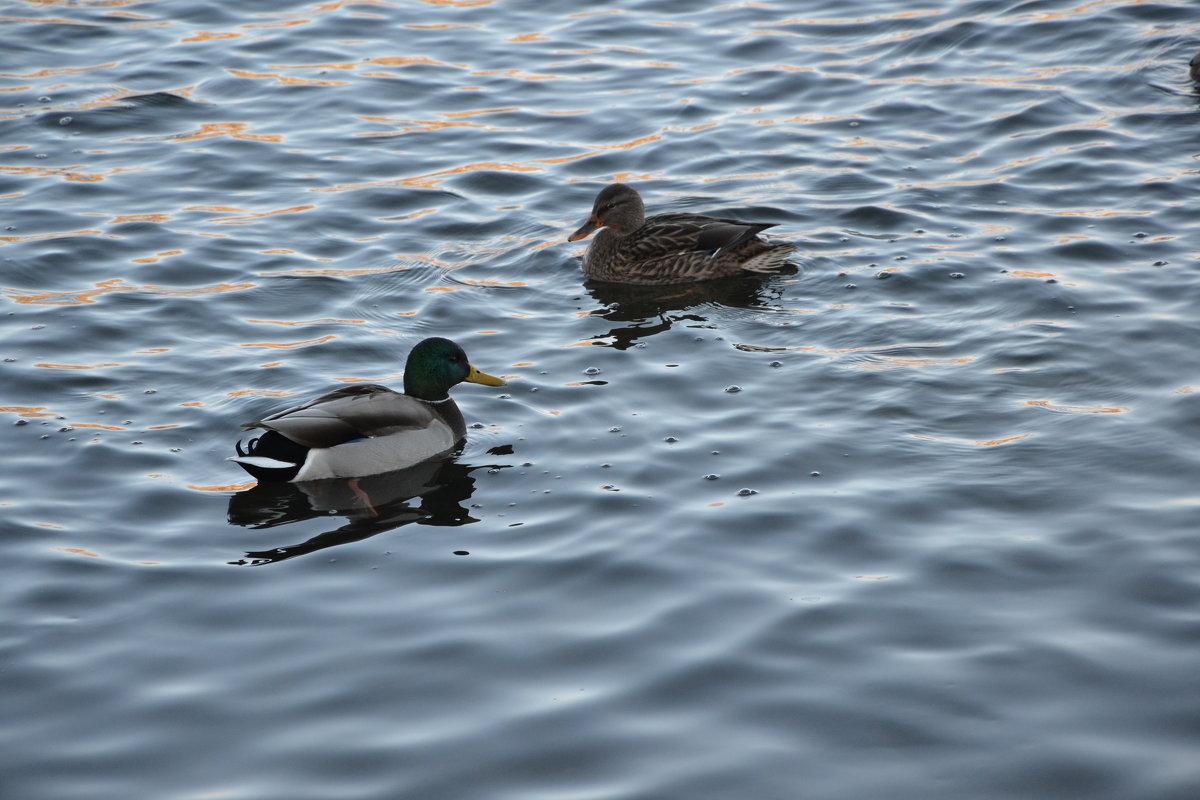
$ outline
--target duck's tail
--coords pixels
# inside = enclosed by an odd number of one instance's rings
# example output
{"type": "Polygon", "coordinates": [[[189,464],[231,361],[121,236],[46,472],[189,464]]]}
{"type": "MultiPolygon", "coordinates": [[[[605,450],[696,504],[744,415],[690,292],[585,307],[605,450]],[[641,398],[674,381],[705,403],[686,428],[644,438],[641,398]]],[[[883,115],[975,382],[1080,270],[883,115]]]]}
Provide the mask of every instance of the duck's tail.
{"type": "Polygon", "coordinates": [[[791,264],[790,257],[795,249],[795,244],[788,242],[779,242],[775,243],[763,242],[763,248],[741,264],[741,268],[746,271],[763,273],[776,271],[791,264]]]}
{"type": "Polygon", "coordinates": [[[258,481],[287,482],[294,478],[305,462],[309,449],[289,439],[275,431],[269,430],[260,436],[249,440],[244,451],[240,440],[235,444],[237,456],[226,459],[237,463],[258,481]]]}

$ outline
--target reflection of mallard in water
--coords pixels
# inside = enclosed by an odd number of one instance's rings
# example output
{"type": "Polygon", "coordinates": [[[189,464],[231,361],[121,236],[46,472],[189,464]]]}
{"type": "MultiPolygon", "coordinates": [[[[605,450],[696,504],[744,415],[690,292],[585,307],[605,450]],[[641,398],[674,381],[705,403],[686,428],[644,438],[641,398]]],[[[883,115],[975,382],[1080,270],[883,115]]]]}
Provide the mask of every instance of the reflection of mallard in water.
{"type": "MultiPolygon", "coordinates": [[[[346,518],[346,524],[298,543],[247,552],[244,558],[231,563],[250,566],[272,563],[326,548],[360,541],[380,533],[413,523],[435,526],[457,526],[477,522],[465,506],[474,492],[475,480],[470,473],[486,467],[461,465],[453,456],[428,460],[404,470],[355,479],[339,479],[294,483],[264,483],[230,496],[227,517],[231,524],[254,529],[268,529],[314,519],[326,519],[335,514],[346,518]]],[[[493,448],[497,454],[511,452],[511,448],[493,448]]]]}
{"type": "Polygon", "coordinates": [[[615,283],[650,285],[682,284],[752,273],[771,273],[786,265],[794,247],[792,243],[769,242],[757,235],[776,223],[759,223],[688,213],[666,213],[645,217],[643,201],[633,187],[619,183],[606,186],[597,196],[589,219],[568,238],[571,242],[588,237],[599,228],[584,256],[582,266],[584,274],[591,279],[615,283]]]}
{"type": "Polygon", "coordinates": [[[447,392],[452,386],[464,381],[493,386],[505,385],[503,380],[475,370],[458,344],[443,338],[428,338],[417,344],[408,356],[404,374],[404,394],[378,384],[357,384],[333,390],[312,401],[242,425],[243,429],[263,429],[267,432],[251,440],[244,451],[239,441],[236,456],[230,458],[260,481],[301,481],[370,475],[405,468],[453,449],[464,438],[466,429],[462,414],[447,392]]]}
{"type": "Polygon", "coordinates": [[[1193,82],[1200,83],[1200,53],[1198,53],[1189,61],[1189,77],[1193,82]]]}
{"type": "Polygon", "coordinates": [[[588,292],[603,308],[591,312],[590,316],[616,323],[631,323],[611,328],[608,332],[591,337],[598,344],[623,350],[650,336],[670,329],[674,323],[680,322],[703,326],[709,323],[704,306],[754,310],[771,310],[783,291],[776,281],[765,281],[760,277],[733,277],[682,286],[632,286],[590,281],[586,284],[588,292]]]}

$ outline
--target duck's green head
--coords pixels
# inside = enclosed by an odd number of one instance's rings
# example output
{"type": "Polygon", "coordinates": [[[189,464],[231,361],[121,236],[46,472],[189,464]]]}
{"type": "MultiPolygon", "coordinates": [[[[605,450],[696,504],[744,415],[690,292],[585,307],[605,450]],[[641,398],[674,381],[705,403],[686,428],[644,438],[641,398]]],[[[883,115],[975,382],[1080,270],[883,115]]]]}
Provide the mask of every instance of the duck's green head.
{"type": "Polygon", "coordinates": [[[463,381],[492,386],[506,385],[504,380],[479,371],[470,364],[464,351],[458,344],[445,338],[433,337],[419,342],[410,353],[405,366],[404,379],[405,394],[421,399],[434,401],[445,399],[451,387],[463,381]]]}

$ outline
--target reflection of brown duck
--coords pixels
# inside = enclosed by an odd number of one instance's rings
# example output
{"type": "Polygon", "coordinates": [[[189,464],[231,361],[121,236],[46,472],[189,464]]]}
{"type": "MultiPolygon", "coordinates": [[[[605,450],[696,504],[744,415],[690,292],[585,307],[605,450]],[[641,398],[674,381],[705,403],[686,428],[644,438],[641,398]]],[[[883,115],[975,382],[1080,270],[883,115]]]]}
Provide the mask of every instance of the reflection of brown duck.
{"type": "Polygon", "coordinates": [[[443,338],[429,338],[415,345],[406,362],[403,394],[381,385],[357,384],[331,391],[312,401],[242,425],[244,429],[264,428],[265,433],[250,441],[245,451],[239,442],[236,457],[230,458],[260,480],[301,481],[370,475],[403,468],[451,450],[465,435],[463,416],[447,391],[462,381],[494,386],[505,385],[503,380],[475,370],[458,344],[443,338]]]}
{"type": "Polygon", "coordinates": [[[651,285],[677,284],[752,273],[772,272],[786,265],[794,246],[790,243],[770,243],[757,236],[775,223],[748,222],[689,213],[668,213],[645,217],[643,203],[637,192],[628,185],[617,183],[605,187],[597,196],[589,219],[569,237],[569,241],[581,240],[600,228],[583,258],[583,272],[590,278],[606,282],[651,285]]]}
{"type": "Polygon", "coordinates": [[[677,322],[706,328],[709,324],[709,317],[715,310],[719,315],[737,314],[739,309],[755,311],[776,309],[781,291],[777,281],[766,281],[744,272],[745,277],[733,277],[682,285],[660,286],[640,286],[588,281],[586,287],[589,294],[602,307],[590,312],[588,316],[618,324],[604,333],[590,337],[595,344],[624,350],[653,335],[668,330],[677,322]]]}
{"type": "Polygon", "coordinates": [[[1189,76],[1193,82],[1200,83],[1200,53],[1198,53],[1189,61],[1189,76]]]}

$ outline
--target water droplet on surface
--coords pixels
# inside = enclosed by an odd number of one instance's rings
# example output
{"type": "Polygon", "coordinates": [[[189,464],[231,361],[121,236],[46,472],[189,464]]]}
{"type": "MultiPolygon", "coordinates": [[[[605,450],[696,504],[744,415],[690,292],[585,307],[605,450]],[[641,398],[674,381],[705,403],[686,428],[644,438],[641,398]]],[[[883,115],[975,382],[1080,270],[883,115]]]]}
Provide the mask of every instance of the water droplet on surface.
{"type": "Polygon", "coordinates": [[[44,159],[48,158],[48,155],[44,153],[39,153],[35,155],[36,160],[37,159],[44,159]]]}
{"type": "Polygon", "coordinates": [[[608,429],[610,433],[617,433],[621,431],[622,430],[620,426],[613,426],[608,429]]]}
{"type": "Polygon", "coordinates": [[[853,128],[859,127],[860,123],[857,121],[851,121],[848,125],[853,128]]]}
{"type": "Polygon", "coordinates": [[[453,551],[453,554],[457,556],[464,556],[469,555],[469,551],[461,550],[455,550],[457,551],[453,551]]]}
{"type": "Polygon", "coordinates": [[[891,277],[891,272],[881,271],[875,275],[875,279],[883,280],[887,279],[891,277]]]}
{"type": "Polygon", "coordinates": [[[24,419],[19,419],[14,422],[14,425],[19,426],[27,425],[28,421],[24,419]]]}
{"type": "Polygon", "coordinates": [[[736,385],[730,385],[723,390],[727,393],[737,393],[742,391],[741,387],[736,385]]]}
{"type": "Polygon", "coordinates": [[[583,370],[583,374],[588,375],[596,375],[601,373],[601,369],[597,367],[591,366],[583,370]]]}
{"type": "Polygon", "coordinates": [[[1149,235],[1144,232],[1138,232],[1134,234],[1134,238],[1140,239],[1145,238],[1149,235]]]}
{"type": "Polygon", "coordinates": [[[39,102],[44,103],[48,103],[52,102],[52,98],[49,96],[40,96],[38,99],[39,102]]]}
{"type": "Polygon", "coordinates": [[[953,272],[949,274],[949,278],[956,279],[961,279],[965,277],[964,273],[958,272],[953,272]]]}
{"type": "Polygon", "coordinates": [[[1166,266],[1169,262],[1162,260],[1153,263],[1153,266],[1158,267],[1166,266]]]}
{"type": "Polygon", "coordinates": [[[849,290],[853,290],[858,288],[856,284],[852,283],[845,284],[845,288],[849,290]]]}
{"type": "Polygon", "coordinates": [[[154,394],[158,391],[155,389],[148,389],[144,391],[144,394],[150,395],[154,394]]]}
{"type": "Polygon", "coordinates": [[[758,493],[757,491],[749,488],[742,488],[737,491],[737,496],[749,496],[754,495],[758,493]]]}
{"type": "Polygon", "coordinates": [[[496,474],[500,473],[500,469],[498,468],[491,468],[487,470],[488,474],[496,474]]]}
{"type": "Polygon", "coordinates": [[[777,361],[773,361],[769,362],[769,366],[773,368],[778,368],[783,366],[782,362],[775,360],[777,361]]]}
{"type": "Polygon", "coordinates": [[[678,442],[677,437],[669,436],[664,439],[665,443],[673,444],[678,442]]]}
{"type": "Polygon", "coordinates": [[[716,474],[706,474],[704,477],[705,480],[713,481],[718,480],[720,476],[716,474]]]}
{"type": "Polygon", "coordinates": [[[59,432],[69,432],[73,431],[73,428],[69,426],[65,426],[58,428],[59,432]]]}
{"type": "Polygon", "coordinates": [[[479,422],[476,422],[471,424],[471,428],[476,430],[485,428],[483,424],[479,422]]]}
{"type": "Polygon", "coordinates": [[[812,471],[810,474],[811,477],[820,477],[821,473],[818,471],[812,471]]]}
{"type": "Polygon", "coordinates": [[[57,121],[60,126],[66,126],[72,124],[72,117],[68,116],[64,116],[57,121]]]}

